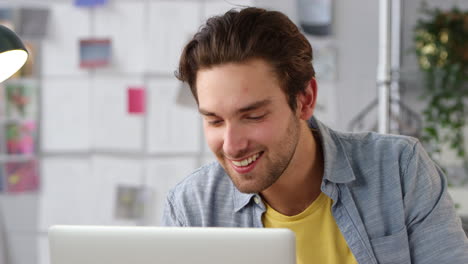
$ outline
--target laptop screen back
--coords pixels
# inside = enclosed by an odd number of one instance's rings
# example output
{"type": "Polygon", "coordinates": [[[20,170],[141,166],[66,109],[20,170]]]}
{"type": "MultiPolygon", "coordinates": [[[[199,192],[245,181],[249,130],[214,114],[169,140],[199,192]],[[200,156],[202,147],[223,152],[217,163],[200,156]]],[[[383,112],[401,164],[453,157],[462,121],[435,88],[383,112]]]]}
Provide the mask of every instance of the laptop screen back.
{"type": "Polygon", "coordinates": [[[199,264],[217,264],[221,263],[228,264],[256,264],[260,263],[277,264],[296,264],[295,247],[295,238],[293,232],[287,229],[237,228],[191,228],[169,227],[145,227],[55,226],[49,229],[49,240],[51,264],[101,264],[105,263],[120,264],[156,264],[161,263],[180,264],[184,263],[199,264]]]}

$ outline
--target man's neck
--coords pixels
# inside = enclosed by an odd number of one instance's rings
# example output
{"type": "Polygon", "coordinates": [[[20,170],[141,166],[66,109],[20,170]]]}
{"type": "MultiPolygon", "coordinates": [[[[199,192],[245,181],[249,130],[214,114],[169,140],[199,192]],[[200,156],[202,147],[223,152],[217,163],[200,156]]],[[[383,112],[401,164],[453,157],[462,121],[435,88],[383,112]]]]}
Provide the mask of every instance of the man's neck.
{"type": "Polygon", "coordinates": [[[301,124],[301,128],[299,141],[297,145],[295,153],[288,167],[278,181],[261,193],[264,200],[275,210],[282,214],[290,216],[299,214],[307,208],[319,196],[323,173],[324,162],[322,149],[318,137],[314,137],[308,126],[301,124]]]}

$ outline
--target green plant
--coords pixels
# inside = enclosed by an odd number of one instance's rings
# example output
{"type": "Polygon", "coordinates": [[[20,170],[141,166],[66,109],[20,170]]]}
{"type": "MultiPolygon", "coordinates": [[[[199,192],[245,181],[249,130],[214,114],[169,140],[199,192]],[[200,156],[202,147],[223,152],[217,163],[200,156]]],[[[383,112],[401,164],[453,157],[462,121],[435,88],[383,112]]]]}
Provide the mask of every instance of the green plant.
{"type": "Polygon", "coordinates": [[[468,77],[468,11],[462,11],[456,8],[449,11],[443,11],[439,9],[430,9],[424,5],[423,10],[426,18],[418,20],[415,30],[415,49],[419,64],[425,80],[425,89],[423,97],[429,102],[423,113],[425,124],[422,139],[430,149],[430,152],[440,154],[442,145],[448,144],[462,160],[467,156],[464,147],[464,140],[463,129],[467,122],[467,109],[464,105],[468,98],[468,88],[467,83],[468,77]]]}

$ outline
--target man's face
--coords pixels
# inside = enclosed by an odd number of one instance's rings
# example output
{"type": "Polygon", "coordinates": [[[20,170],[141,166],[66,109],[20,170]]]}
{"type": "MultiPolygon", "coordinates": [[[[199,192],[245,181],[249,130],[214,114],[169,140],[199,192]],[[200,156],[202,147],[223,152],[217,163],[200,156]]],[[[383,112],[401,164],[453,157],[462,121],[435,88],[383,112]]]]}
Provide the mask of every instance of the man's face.
{"type": "Polygon", "coordinates": [[[203,117],[205,135],[209,146],[239,191],[246,193],[258,193],[270,187],[285,171],[294,155],[299,137],[299,119],[291,110],[287,102],[287,98],[270,66],[263,60],[256,59],[243,63],[234,64],[232,63],[201,70],[197,74],[197,88],[199,104],[199,110],[203,117]]]}

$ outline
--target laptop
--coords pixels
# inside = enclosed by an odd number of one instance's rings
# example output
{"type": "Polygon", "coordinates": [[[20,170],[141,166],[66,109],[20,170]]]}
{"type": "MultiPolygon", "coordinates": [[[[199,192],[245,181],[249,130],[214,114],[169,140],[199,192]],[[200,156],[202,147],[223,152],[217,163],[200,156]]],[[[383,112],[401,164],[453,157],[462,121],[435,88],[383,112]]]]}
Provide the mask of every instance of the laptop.
{"type": "Polygon", "coordinates": [[[258,264],[262,263],[275,264],[296,264],[295,245],[295,236],[293,232],[287,229],[259,228],[216,228],[174,227],[126,227],[104,226],[54,226],[49,229],[50,264],[184,264],[188,263],[193,264],[258,264]]]}

